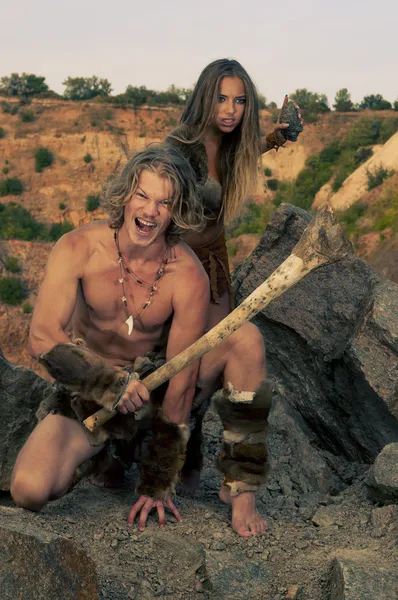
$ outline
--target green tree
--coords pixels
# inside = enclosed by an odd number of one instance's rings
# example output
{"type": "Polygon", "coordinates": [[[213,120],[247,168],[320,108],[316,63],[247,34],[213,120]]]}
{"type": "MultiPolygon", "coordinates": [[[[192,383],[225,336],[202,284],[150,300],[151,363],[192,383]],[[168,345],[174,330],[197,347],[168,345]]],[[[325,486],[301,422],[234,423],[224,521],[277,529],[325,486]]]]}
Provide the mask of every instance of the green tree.
{"type": "Polygon", "coordinates": [[[13,73],[9,76],[3,77],[0,80],[0,93],[9,96],[17,96],[24,102],[28,102],[32,96],[38,95],[49,91],[48,85],[45,82],[45,77],[39,76],[33,74],[23,73],[20,75],[17,73],[13,73]]]}
{"type": "Polygon", "coordinates": [[[351,96],[347,89],[348,88],[343,88],[337,92],[335,96],[335,103],[333,106],[336,112],[348,112],[352,111],[354,106],[351,100],[351,96]]]}
{"type": "Polygon", "coordinates": [[[321,94],[312,92],[305,88],[301,88],[303,89],[298,89],[293,93],[289,95],[289,98],[295,102],[302,110],[306,111],[310,114],[316,114],[328,112],[330,111],[327,98],[325,94],[321,94]]]}
{"type": "Polygon", "coordinates": [[[382,95],[380,94],[373,95],[365,96],[359,106],[360,110],[388,110],[392,108],[392,106],[390,102],[384,99],[382,95]]]}
{"type": "Polygon", "coordinates": [[[64,97],[71,100],[88,100],[98,96],[102,96],[106,97],[110,95],[112,90],[111,83],[106,79],[97,77],[95,75],[87,78],[83,77],[69,77],[62,83],[65,87],[64,97]]]}
{"type": "Polygon", "coordinates": [[[259,93],[258,96],[259,104],[259,108],[261,109],[265,109],[269,106],[267,106],[267,101],[265,96],[259,93]]]}

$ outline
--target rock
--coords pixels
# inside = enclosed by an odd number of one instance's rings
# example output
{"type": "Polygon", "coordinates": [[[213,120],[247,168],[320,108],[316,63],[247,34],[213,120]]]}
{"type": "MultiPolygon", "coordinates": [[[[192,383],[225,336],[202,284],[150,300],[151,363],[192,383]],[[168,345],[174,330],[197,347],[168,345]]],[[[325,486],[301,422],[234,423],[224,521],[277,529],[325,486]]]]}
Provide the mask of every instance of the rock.
{"type": "Polygon", "coordinates": [[[299,600],[299,598],[301,591],[301,586],[297,585],[293,585],[288,588],[286,592],[285,599],[286,600],[299,600]]]}
{"type": "MultiPolygon", "coordinates": [[[[259,313],[253,321],[261,330],[266,344],[269,377],[275,382],[275,400],[270,419],[269,446],[274,480],[279,481],[285,472],[291,479],[294,487],[300,494],[315,491],[337,493],[361,473],[358,465],[370,465],[386,444],[398,442],[398,420],[394,417],[397,380],[395,370],[398,363],[397,333],[398,325],[398,285],[382,281],[369,266],[356,257],[350,257],[312,272],[259,313]],[[290,465],[272,464],[278,455],[290,456],[290,465]]],[[[233,287],[237,305],[249,296],[290,254],[310,219],[309,215],[297,207],[282,204],[275,213],[256,249],[233,273],[233,287]]]]}
{"type": "Polygon", "coordinates": [[[371,522],[373,529],[373,537],[381,537],[389,531],[393,533],[398,531],[398,506],[396,505],[383,506],[385,507],[376,508],[372,511],[371,522]]]}
{"type": "Polygon", "coordinates": [[[370,487],[372,496],[378,500],[384,502],[390,502],[398,499],[398,443],[393,443],[385,446],[381,452],[377,457],[372,467],[368,472],[367,483],[370,487]]]}
{"type": "Polygon", "coordinates": [[[377,554],[366,551],[359,551],[345,550],[338,553],[333,560],[330,581],[330,600],[392,600],[397,597],[398,591],[398,577],[396,569],[393,565],[380,564],[377,554]]]}
{"type": "MultiPolygon", "coordinates": [[[[173,535],[169,532],[162,533],[157,531],[152,531],[149,537],[156,556],[156,563],[158,576],[162,579],[166,580],[171,587],[178,587],[181,583],[181,574],[183,573],[184,586],[189,586],[195,589],[197,582],[201,583],[202,588],[207,589],[210,585],[206,569],[205,551],[201,544],[191,539],[189,541],[184,538],[173,535]]],[[[213,542],[216,544],[222,542],[213,542]]]]}
{"type": "Polygon", "coordinates": [[[216,540],[210,546],[210,548],[211,550],[222,551],[226,550],[227,547],[226,544],[220,541],[216,540]]]}
{"type": "Polygon", "coordinates": [[[9,527],[0,527],[0,587],[2,600],[46,600],[53,598],[59,600],[71,600],[75,598],[79,600],[94,600],[99,598],[97,578],[94,562],[82,550],[78,549],[74,543],[52,534],[46,535],[39,532],[29,533],[9,527]]]}
{"type": "Polygon", "coordinates": [[[6,360],[0,350],[0,402],[1,408],[0,431],[0,490],[9,491],[11,474],[17,455],[37,423],[35,413],[41,401],[48,393],[51,384],[38,376],[33,372],[24,368],[12,365],[6,360]]]}
{"type": "Polygon", "coordinates": [[[365,326],[358,334],[352,344],[349,354],[355,363],[357,368],[361,370],[367,383],[383,401],[390,412],[398,419],[398,363],[397,359],[398,349],[398,297],[396,284],[389,281],[380,281],[375,287],[373,293],[373,305],[371,314],[367,320],[365,326]]]}
{"type": "Polygon", "coordinates": [[[340,510],[338,506],[331,505],[326,507],[320,507],[316,512],[312,519],[313,524],[320,527],[329,527],[341,523],[341,515],[340,510]]]}
{"type": "Polygon", "coordinates": [[[285,106],[283,106],[279,116],[279,121],[282,123],[289,123],[289,128],[281,130],[281,132],[286,139],[287,140],[295,142],[297,140],[299,133],[303,131],[303,126],[298,115],[298,111],[293,101],[288,101],[285,106]]]}

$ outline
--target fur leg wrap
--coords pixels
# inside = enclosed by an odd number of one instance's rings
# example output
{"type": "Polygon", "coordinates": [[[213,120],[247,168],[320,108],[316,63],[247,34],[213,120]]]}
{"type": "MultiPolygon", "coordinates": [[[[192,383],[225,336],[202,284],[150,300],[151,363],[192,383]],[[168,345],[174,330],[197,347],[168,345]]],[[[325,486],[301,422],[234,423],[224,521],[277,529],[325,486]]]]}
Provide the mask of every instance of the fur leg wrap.
{"type": "Polygon", "coordinates": [[[50,375],[70,391],[75,392],[85,401],[94,403],[107,409],[112,410],[116,402],[122,395],[130,377],[138,379],[138,374],[134,373],[128,374],[124,371],[115,370],[102,359],[86,348],[72,343],[64,343],[55,345],[50,351],[40,355],[39,360],[46,368],[50,375]]]}
{"type": "Polygon", "coordinates": [[[235,496],[246,491],[257,491],[260,486],[265,483],[268,470],[266,437],[267,433],[267,420],[272,402],[272,384],[268,381],[263,381],[255,392],[239,392],[229,383],[226,389],[220,390],[214,394],[213,398],[215,406],[224,427],[222,452],[217,462],[218,467],[225,476],[224,484],[230,487],[231,495],[235,496]]]}
{"type": "Polygon", "coordinates": [[[136,490],[138,494],[151,497],[156,499],[165,500],[169,494],[174,494],[176,486],[179,480],[179,476],[185,461],[186,450],[189,436],[189,428],[184,424],[178,425],[169,421],[163,414],[161,409],[158,409],[154,415],[153,424],[153,436],[148,447],[148,454],[144,460],[141,467],[140,478],[137,484],[136,490]]]}

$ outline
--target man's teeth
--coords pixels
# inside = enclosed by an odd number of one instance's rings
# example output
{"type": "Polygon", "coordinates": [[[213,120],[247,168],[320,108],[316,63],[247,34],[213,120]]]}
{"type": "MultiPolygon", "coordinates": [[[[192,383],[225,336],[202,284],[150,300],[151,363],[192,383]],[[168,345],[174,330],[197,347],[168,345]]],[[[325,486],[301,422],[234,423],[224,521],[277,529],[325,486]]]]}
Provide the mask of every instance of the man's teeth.
{"type": "Polygon", "coordinates": [[[143,219],[137,218],[137,222],[141,225],[143,225],[149,227],[156,227],[156,224],[151,222],[146,221],[143,219]]]}

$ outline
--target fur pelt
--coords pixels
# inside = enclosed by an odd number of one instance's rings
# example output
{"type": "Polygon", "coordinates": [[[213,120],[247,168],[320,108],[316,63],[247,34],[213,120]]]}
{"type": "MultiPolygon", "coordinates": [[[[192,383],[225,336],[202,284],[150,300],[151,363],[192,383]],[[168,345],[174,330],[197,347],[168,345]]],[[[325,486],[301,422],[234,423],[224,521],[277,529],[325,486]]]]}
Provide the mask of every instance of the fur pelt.
{"type": "Polygon", "coordinates": [[[176,486],[179,480],[179,476],[185,461],[185,456],[189,434],[189,428],[185,425],[178,425],[169,421],[163,414],[161,408],[157,408],[153,420],[153,434],[148,449],[148,453],[142,463],[140,477],[136,488],[137,494],[151,497],[157,499],[165,500],[169,494],[174,494],[176,486]]]}
{"type": "Polygon", "coordinates": [[[39,362],[44,365],[51,376],[72,392],[77,392],[86,401],[104,407],[108,410],[112,410],[114,404],[127,380],[128,376],[125,371],[113,369],[102,359],[89,350],[71,343],[56,344],[50,351],[39,355],[39,362]]]}
{"type": "Polygon", "coordinates": [[[266,441],[268,416],[272,403],[272,386],[270,382],[264,380],[255,392],[252,401],[239,401],[237,393],[232,386],[217,392],[213,395],[214,404],[223,424],[224,431],[222,452],[217,461],[217,465],[226,478],[227,485],[236,482],[242,482],[241,488],[254,490],[265,483],[268,471],[267,448],[266,441]]]}

